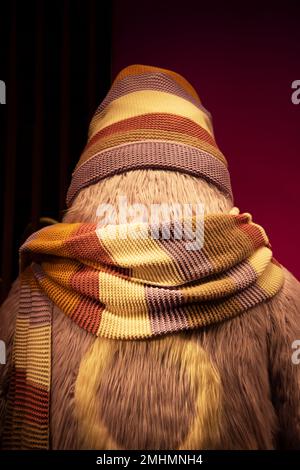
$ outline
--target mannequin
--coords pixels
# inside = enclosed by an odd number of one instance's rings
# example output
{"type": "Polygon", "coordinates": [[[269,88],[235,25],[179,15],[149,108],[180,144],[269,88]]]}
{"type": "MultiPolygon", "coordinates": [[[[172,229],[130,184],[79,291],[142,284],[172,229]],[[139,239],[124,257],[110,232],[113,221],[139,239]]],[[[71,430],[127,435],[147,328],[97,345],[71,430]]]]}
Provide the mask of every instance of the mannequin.
{"type": "MultiPolygon", "coordinates": [[[[300,283],[283,267],[284,279],[283,286],[273,297],[229,319],[202,327],[145,338],[117,339],[91,335],[73,321],[52,301],[51,385],[49,426],[51,449],[254,449],[300,448],[300,368],[292,360],[293,342],[300,338],[300,283]]],[[[203,167],[187,172],[186,161],[180,170],[173,166],[181,162],[176,158],[165,167],[123,168],[122,172],[106,174],[93,180],[75,178],[81,169],[75,171],[68,197],[68,208],[62,221],[67,224],[99,222],[97,211],[100,204],[117,205],[120,197],[126,197],[128,204],[142,204],[149,209],[151,205],[161,203],[202,204],[206,214],[239,214],[234,206],[226,178],[214,180],[203,167]]],[[[7,365],[11,364],[13,340],[19,305],[20,282],[17,278],[0,312],[0,337],[7,345],[7,365]]],[[[124,112],[123,108],[109,108],[111,102],[117,101],[113,86],[111,94],[103,101],[92,122],[96,129],[94,137],[92,125],[82,166],[90,163],[94,141],[99,132],[99,116],[105,118],[105,126],[113,126],[111,119],[124,112]],[[109,112],[102,113],[108,105],[109,112]]],[[[6,418],[10,372],[10,367],[0,367],[1,398],[1,432],[6,418]]],[[[118,80],[126,80],[137,72],[150,73],[156,84],[166,72],[144,66],[133,66],[120,73],[118,80]]],[[[210,122],[203,118],[203,111],[197,100],[198,117],[191,106],[182,109],[183,114],[192,111],[191,128],[198,121],[211,133],[210,122]]],[[[222,158],[207,137],[198,159],[213,158],[205,152],[212,151],[218,158],[222,158]]],[[[182,79],[169,73],[185,90],[175,91],[183,96],[187,89],[196,100],[195,91],[182,79]]],[[[136,138],[136,134],[125,132],[122,138],[136,138]]],[[[99,144],[103,155],[103,145],[108,145],[107,136],[99,144]]],[[[173,101],[163,105],[175,111],[173,101]]],[[[177,133],[176,138],[186,139],[186,135],[177,133]]],[[[118,141],[118,150],[125,144],[118,141]]],[[[126,317],[126,312],[123,307],[121,314],[126,317]]],[[[199,148],[199,141],[192,144],[199,148]]],[[[150,156],[146,152],[144,162],[150,156]]],[[[216,157],[212,162],[219,165],[216,157]]]]}

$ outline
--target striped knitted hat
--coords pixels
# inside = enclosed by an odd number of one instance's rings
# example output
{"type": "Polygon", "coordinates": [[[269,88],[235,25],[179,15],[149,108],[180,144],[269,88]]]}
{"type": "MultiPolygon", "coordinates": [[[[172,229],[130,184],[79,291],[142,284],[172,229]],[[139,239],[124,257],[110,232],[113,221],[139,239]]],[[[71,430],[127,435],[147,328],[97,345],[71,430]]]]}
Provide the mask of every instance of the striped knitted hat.
{"type": "Polygon", "coordinates": [[[213,133],[210,113],[203,107],[196,91],[186,79],[176,72],[156,67],[141,65],[132,65],[123,69],[116,77],[108,93],[96,111],[89,127],[88,142],[73,173],[67,196],[67,205],[70,205],[80,190],[104,178],[127,171],[139,169],[155,169],[174,170],[201,177],[214,184],[227,196],[232,197],[230,179],[226,159],[216,144],[213,133]]]}

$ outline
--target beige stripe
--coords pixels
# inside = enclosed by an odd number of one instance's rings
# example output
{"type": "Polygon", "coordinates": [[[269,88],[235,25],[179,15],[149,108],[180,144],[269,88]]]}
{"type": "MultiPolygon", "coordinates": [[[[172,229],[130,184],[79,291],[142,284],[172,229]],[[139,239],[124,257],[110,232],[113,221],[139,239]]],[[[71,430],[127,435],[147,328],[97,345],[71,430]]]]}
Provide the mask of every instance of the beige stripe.
{"type": "Polygon", "coordinates": [[[272,258],[272,252],[269,248],[265,247],[262,247],[256,250],[253,255],[250,256],[247,260],[247,261],[255,271],[256,272],[258,276],[266,269],[266,267],[270,262],[272,258]]]}
{"type": "Polygon", "coordinates": [[[284,279],[284,275],[283,271],[281,267],[271,262],[266,268],[262,274],[257,281],[257,285],[263,289],[267,294],[269,296],[275,295],[282,286],[284,279]]]}
{"type": "Polygon", "coordinates": [[[148,314],[135,315],[125,316],[120,316],[109,311],[105,309],[102,314],[100,325],[98,330],[97,335],[105,338],[124,339],[130,339],[148,337],[152,336],[151,326],[148,314]]]}
{"type": "MultiPolygon", "coordinates": [[[[122,236],[121,232],[124,228],[124,226],[115,226],[110,230],[116,230],[115,234],[107,228],[101,228],[95,231],[102,244],[108,252],[110,256],[118,266],[130,268],[132,277],[148,283],[155,283],[160,285],[181,284],[184,280],[175,263],[168,253],[161,248],[155,239],[149,236],[145,239],[134,239],[129,233],[123,232],[127,238],[119,241],[119,237],[122,236]]],[[[143,228],[147,225],[141,223],[132,224],[133,229],[135,234],[142,233],[143,228]]]]}
{"type": "Polygon", "coordinates": [[[169,93],[149,90],[145,91],[138,91],[130,93],[115,100],[111,103],[98,115],[96,115],[90,127],[90,138],[102,129],[118,121],[148,113],[157,113],[157,112],[174,114],[189,118],[194,122],[199,125],[212,135],[208,116],[200,109],[191,103],[184,99],[169,93]]]}

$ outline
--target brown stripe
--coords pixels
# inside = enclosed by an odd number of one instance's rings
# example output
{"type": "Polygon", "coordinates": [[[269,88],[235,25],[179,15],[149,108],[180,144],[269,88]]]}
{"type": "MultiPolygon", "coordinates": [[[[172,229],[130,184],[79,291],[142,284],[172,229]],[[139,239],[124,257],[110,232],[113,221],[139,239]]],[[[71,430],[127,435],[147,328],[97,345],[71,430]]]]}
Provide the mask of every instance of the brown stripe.
{"type": "Polygon", "coordinates": [[[26,441],[30,442],[30,448],[33,444],[38,447],[38,442],[43,443],[42,447],[47,447],[48,443],[48,434],[49,392],[39,385],[35,385],[26,379],[26,370],[17,368],[13,365],[8,399],[9,403],[5,429],[3,439],[4,448],[17,448],[24,447],[26,441]]]}
{"type": "Polygon", "coordinates": [[[77,230],[72,235],[72,236],[65,240],[64,244],[68,251],[72,259],[85,261],[90,261],[93,263],[98,263],[105,268],[105,267],[111,267],[116,271],[124,275],[129,275],[131,270],[124,268],[117,268],[114,262],[105,248],[95,231],[96,229],[96,224],[80,224],[77,230]]]}
{"type": "MultiPolygon", "coordinates": [[[[84,151],[88,150],[95,142],[104,137],[126,131],[135,130],[140,131],[142,136],[144,129],[150,129],[154,131],[165,131],[181,133],[205,141],[215,147],[218,148],[214,139],[207,131],[189,118],[183,116],[167,113],[152,113],[150,114],[140,115],[121,120],[106,127],[95,134],[88,142],[84,151]]],[[[224,163],[226,162],[225,157],[223,157],[224,163]]]]}
{"type": "Polygon", "coordinates": [[[244,223],[239,227],[247,236],[254,249],[256,249],[262,245],[266,245],[264,237],[262,233],[262,230],[260,226],[256,226],[255,224],[246,224],[244,223]]]}
{"type": "Polygon", "coordinates": [[[246,258],[253,253],[253,245],[241,228],[243,221],[234,216],[229,216],[225,217],[221,215],[212,216],[208,215],[205,219],[204,236],[204,243],[203,252],[208,259],[212,261],[213,269],[213,273],[223,272],[232,267],[246,258]]]}

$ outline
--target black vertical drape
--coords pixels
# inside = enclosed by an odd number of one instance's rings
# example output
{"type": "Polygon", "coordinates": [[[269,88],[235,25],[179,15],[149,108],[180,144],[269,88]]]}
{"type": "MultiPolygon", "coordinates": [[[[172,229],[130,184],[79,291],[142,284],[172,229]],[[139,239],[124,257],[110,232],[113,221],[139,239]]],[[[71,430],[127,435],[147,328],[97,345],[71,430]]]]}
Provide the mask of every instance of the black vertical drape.
{"type": "Polygon", "coordinates": [[[6,83],[6,104],[0,104],[0,142],[1,272],[0,277],[1,301],[6,297],[12,281],[18,275],[18,248],[27,235],[41,226],[41,218],[47,217],[59,220],[65,207],[65,196],[71,174],[85,144],[89,122],[94,111],[107,92],[111,82],[111,3],[102,0],[20,1],[12,0],[1,3],[0,32],[0,79],[6,83]]]}

